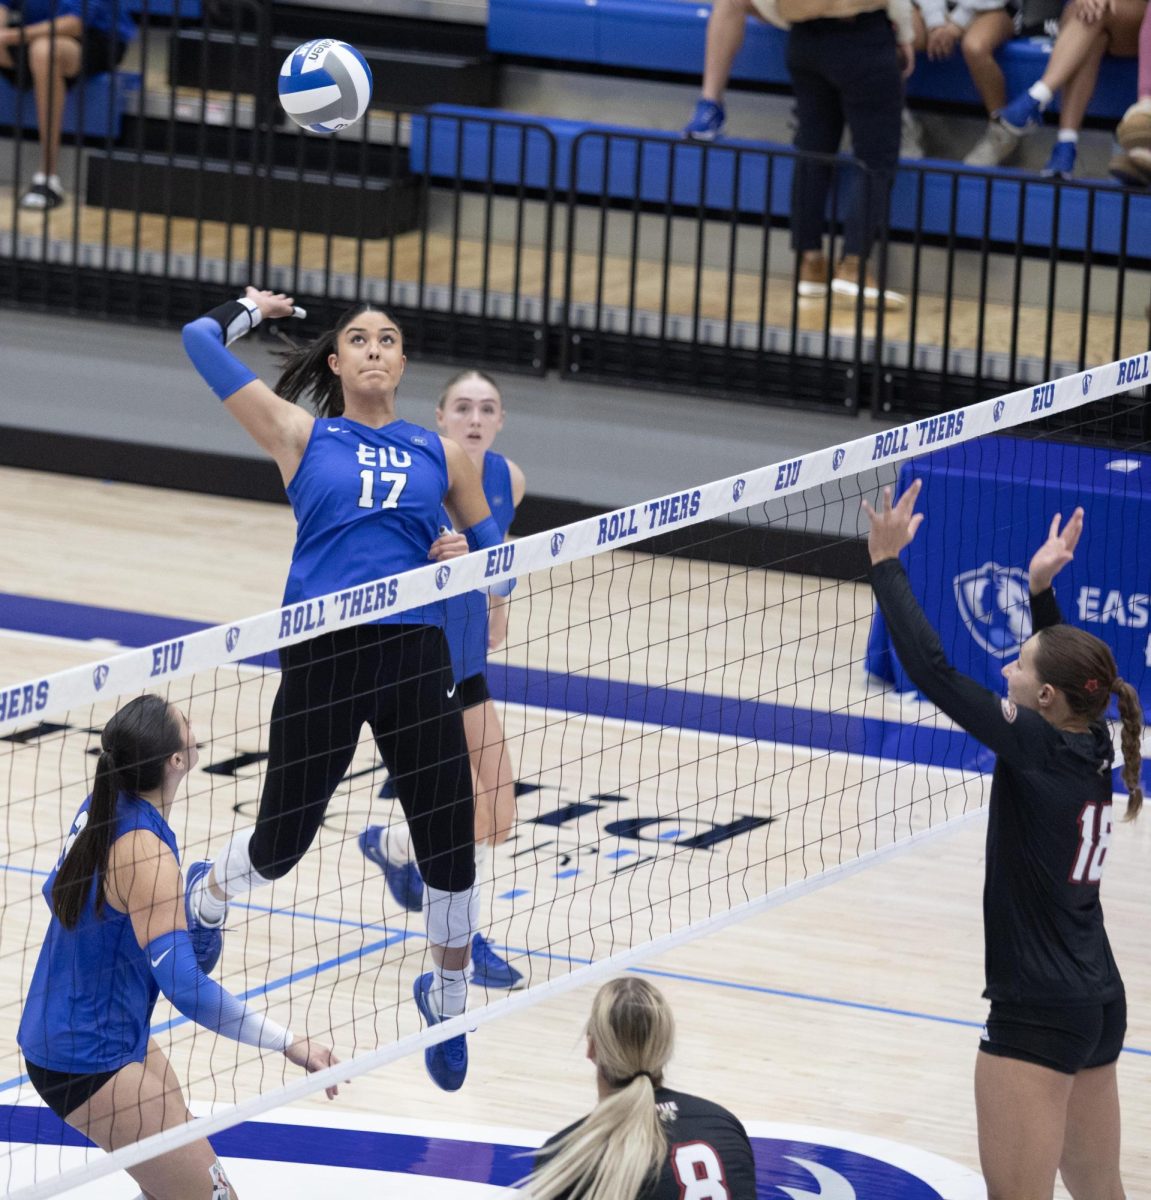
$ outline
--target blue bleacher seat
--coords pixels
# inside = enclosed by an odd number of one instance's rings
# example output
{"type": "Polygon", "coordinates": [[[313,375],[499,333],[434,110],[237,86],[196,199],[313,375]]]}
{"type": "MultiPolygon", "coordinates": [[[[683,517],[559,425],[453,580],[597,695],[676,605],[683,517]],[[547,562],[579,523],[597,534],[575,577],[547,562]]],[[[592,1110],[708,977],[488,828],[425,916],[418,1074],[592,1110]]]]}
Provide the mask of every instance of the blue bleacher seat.
{"type": "MultiPolygon", "coordinates": [[[[702,74],[709,5],[678,0],[489,0],[488,47],[497,53],[644,71],[677,73],[697,77],[702,74]]],[[[786,32],[756,20],[749,20],[745,44],[733,64],[732,79],[784,87],[790,86],[786,63],[786,32]]],[[[924,100],[954,102],[980,107],[979,98],[961,54],[937,64],[921,55],[908,85],[909,96],[924,100]]],[[[1136,60],[1105,58],[1087,115],[1116,123],[1136,97],[1136,60]]],[[[1024,90],[1041,76],[1051,47],[1046,42],[1019,38],[1003,46],[998,56],[1006,76],[1009,96],[1024,90]]]]}
{"type": "MultiPolygon", "coordinates": [[[[175,17],[180,20],[200,20],[202,11],[200,0],[146,0],[148,16],[153,17],[175,17]]],[[[135,16],[143,15],[145,7],[145,0],[124,0],[126,10],[135,16]]]]}
{"type": "MultiPolygon", "coordinates": [[[[411,163],[414,172],[499,186],[544,189],[551,183],[562,195],[572,187],[583,195],[682,207],[774,217],[784,221],[789,215],[793,159],[787,146],[730,139],[707,148],[665,132],[448,105],[435,105],[412,118],[411,163]]],[[[1090,223],[1093,254],[1118,255],[1124,227],[1129,265],[1151,263],[1151,196],[1135,195],[1105,183],[1094,190],[1077,186],[1060,186],[1029,173],[1003,169],[963,168],[955,163],[903,164],[892,195],[890,227],[895,237],[912,235],[917,228],[927,235],[1022,246],[1033,253],[1049,253],[1053,244],[1066,251],[1083,252],[1090,223]]]]}
{"type": "MultiPolygon", "coordinates": [[[[86,138],[102,139],[110,135],[115,141],[120,135],[126,98],[131,93],[138,92],[141,85],[141,75],[129,72],[115,72],[91,76],[69,92],[64,109],[63,132],[69,136],[77,133],[82,101],[83,127],[78,131],[86,138]]],[[[25,92],[22,99],[16,89],[4,79],[0,77],[0,126],[15,127],[18,119],[22,128],[33,130],[38,126],[33,95],[30,90],[25,92]]]]}

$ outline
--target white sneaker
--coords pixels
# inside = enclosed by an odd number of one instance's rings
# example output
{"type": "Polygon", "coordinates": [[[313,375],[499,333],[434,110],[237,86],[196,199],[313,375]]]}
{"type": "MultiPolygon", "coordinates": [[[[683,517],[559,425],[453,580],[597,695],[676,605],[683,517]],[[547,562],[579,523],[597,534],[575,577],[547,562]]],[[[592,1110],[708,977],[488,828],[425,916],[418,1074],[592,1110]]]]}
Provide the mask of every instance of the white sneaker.
{"type": "Polygon", "coordinates": [[[63,204],[65,196],[60,179],[57,175],[48,176],[41,172],[33,174],[31,185],[21,198],[20,207],[26,210],[42,211],[56,208],[63,204]]]}
{"type": "Polygon", "coordinates": [[[1014,130],[993,119],[989,123],[982,137],[963,160],[966,165],[986,167],[1001,165],[1008,162],[1018,150],[1022,136],[1014,130]]]}
{"type": "Polygon", "coordinates": [[[902,111],[901,120],[901,131],[900,158],[914,160],[925,158],[923,127],[917,117],[905,106],[902,111]]]}

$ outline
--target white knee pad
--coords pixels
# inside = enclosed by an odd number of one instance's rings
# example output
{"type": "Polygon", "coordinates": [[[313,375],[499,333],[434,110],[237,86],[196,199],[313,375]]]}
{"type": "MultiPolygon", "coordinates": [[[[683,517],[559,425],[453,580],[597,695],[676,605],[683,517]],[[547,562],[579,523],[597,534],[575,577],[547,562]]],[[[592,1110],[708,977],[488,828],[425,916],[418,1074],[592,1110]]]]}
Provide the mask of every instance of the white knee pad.
{"type": "Polygon", "coordinates": [[[255,888],[268,885],[271,881],[258,872],[252,865],[249,853],[249,846],[254,830],[247,830],[232,837],[214,863],[216,881],[229,900],[249,892],[255,888]]]}
{"type": "Polygon", "coordinates": [[[461,948],[469,945],[478,926],[479,906],[479,889],[474,886],[459,892],[449,892],[425,885],[424,892],[424,911],[427,937],[430,945],[451,948],[461,948]]]}

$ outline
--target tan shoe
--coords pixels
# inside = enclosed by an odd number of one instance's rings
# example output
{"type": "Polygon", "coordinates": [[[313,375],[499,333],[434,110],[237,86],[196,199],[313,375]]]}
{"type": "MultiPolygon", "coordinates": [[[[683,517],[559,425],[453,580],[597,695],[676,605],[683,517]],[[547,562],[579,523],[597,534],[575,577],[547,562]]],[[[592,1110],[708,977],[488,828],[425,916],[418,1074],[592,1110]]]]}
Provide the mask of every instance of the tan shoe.
{"type": "MultiPolygon", "coordinates": [[[[845,255],[840,261],[831,284],[832,291],[835,295],[854,302],[858,300],[860,289],[860,265],[858,255],[845,255]]],[[[872,308],[879,307],[880,295],[873,270],[869,265],[863,283],[863,295],[865,307],[872,308]]],[[[884,308],[896,310],[906,307],[906,297],[899,293],[889,289],[883,292],[884,308]]]]}
{"type": "Polygon", "coordinates": [[[805,251],[801,258],[797,291],[800,298],[807,299],[817,299],[827,297],[830,270],[826,257],[821,251],[805,251]]]}

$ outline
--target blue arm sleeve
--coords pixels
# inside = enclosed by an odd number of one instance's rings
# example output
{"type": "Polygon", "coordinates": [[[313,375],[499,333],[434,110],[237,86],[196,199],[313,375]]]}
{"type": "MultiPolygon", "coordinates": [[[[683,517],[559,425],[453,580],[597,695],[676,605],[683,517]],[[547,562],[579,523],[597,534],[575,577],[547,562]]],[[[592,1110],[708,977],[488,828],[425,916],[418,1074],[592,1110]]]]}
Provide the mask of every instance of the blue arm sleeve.
{"type": "Polygon", "coordinates": [[[183,327],[183,343],[187,354],[199,373],[221,401],[225,400],[258,377],[251,369],[233,356],[224,344],[224,334],[219,323],[211,316],[203,316],[183,327]]]}
{"type": "Polygon", "coordinates": [[[154,939],[146,948],[153,976],[163,993],[182,1014],[198,1024],[240,1042],[282,1052],[292,1042],[290,1033],[222,988],[199,968],[187,930],[173,930],[154,939]]]}
{"type": "Polygon", "coordinates": [[[488,548],[501,544],[503,540],[503,536],[495,519],[490,515],[476,524],[463,531],[470,551],[488,548]]]}

